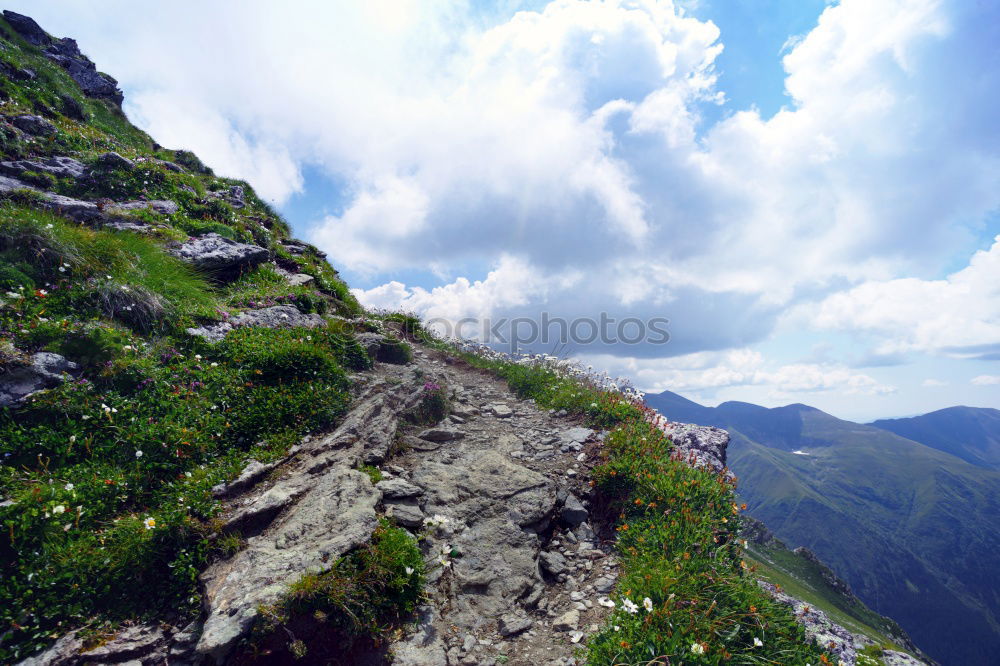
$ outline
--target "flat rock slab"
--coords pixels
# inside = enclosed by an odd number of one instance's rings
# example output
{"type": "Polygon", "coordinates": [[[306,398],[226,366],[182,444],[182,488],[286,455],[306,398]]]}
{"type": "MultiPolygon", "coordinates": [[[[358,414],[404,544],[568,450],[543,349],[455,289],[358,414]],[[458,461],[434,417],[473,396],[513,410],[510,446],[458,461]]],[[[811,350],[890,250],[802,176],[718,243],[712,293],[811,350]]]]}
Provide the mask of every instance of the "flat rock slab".
{"type": "Polygon", "coordinates": [[[237,242],[214,233],[209,233],[168,249],[170,253],[202,270],[217,273],[228,273],[254,267],[268,260],[270,255],[267,249],[255,245],[237,242]]]}
{"type": "Polygon", "coordinates": [[[81,178],[86,171],[85,165],[78,160],[65,156],[54,156],[51,157],[0,162],[0,171],[11,176],[15,177],[28,171],[48,174],[58,178],[81,178]]]}
{"type": "Polygon", "coordinates": [[[375,508],[380,496],[365,473],[344,467],[333,467],[318,477],[307,481],[298,478],[285,484],[276,484],[268,493],[295,495],[304,483],[308,488],[294,506],[294,511],[288,509],[262,533],[247,540],[247,547],[229,559],[212,565],[201,577],[207,614],[203,631],[196,647],[197,653],[222,661],[239,639],[249,631],[257,615],[258,606],[275,603],[290,586],[306,572],[323,572],[343,554],[366,543],[377,525],[375,508]]]}
{"type": "Polygon", "coordinates": [[[295,327],[314,328],[326,325],[327,321],[323,316],[314,313],[304,314],[292,305],[282,305],[259,309],[245,311],[223,322],[185,329],[188,334],[201,337],[213,343],[224,339],[227,334],[236,329],[244,327],[275,328],[290,328],[295,327]]]}

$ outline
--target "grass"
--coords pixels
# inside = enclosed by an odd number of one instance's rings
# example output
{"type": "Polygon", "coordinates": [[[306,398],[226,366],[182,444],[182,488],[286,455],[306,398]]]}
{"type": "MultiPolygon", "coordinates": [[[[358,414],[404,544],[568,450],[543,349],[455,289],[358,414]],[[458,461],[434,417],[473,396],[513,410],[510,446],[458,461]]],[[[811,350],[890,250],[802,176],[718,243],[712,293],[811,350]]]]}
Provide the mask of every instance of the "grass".
{"type": "Polygon", "coordinates": [[[234,658],[236,663],[264,660],[268,663],[282,663],[309,657],[309,663],[351,664],[356,652],[371,650],[382,645],[389,633],[413,613],[420,599],[424,578],[423,557],[416,541],[409,533],[383,520],[376,529],[369,544],[339,559],[326,573],[305,575],[292,586],[283,600],[273,606],[263,608],[255,630],[255,638],[245,653],[234,658]]]}

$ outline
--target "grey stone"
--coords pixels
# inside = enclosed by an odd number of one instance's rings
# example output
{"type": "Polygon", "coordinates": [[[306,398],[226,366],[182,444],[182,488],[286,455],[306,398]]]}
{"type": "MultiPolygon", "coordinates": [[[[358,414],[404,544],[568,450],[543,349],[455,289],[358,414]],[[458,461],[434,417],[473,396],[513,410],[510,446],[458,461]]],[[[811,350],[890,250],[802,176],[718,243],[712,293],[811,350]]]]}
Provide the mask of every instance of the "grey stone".
{"type": "Polygon", "coordinates": [[[615,583],[615,579],[607,576],[603,576],[594,581],[594,589],[600,593],[609,593],[614,589],[615,583]]]}
{"type": "Polygon", "coordinates": [[[10,121],[14,126],[23,131],[36,136],[48,136],[55,133],[56,127],[49,121],[37,115],[24,114],[11,118],[10,121]]]}
{"type": "Polygon", "coordinates": [[[726,453],[729,440],[729,435],[726,431],[719,428],[671,422],[661,426],[662,431],[673,441],[675,451],[680,458],[694,466],[705,467],[721,472],[726,466],[726,453]]]}
{"type": "Polygon", "coordinates": [[[237,478],[227,484],[220,484],[212,488],[212,493],[216,498],[220,498],[237,494],[242,492],[256,483],[280,464],[280,460],[266,464],[253,460],[245,467],[237,478]]]}
{"type": "Polygon", "coordinates": [[[552,551],[545,551],[539,554],[539,559],[543,569],[553,575],[558,575],[567,571],[566,558],[560,553],[552,551]]]}
{"type": "Polygon", "coordinates": [[[391,515],[401,526],[412,528],[422,527],[425,516],[418,505],[404,502],[398,503],[387,504],[387,510],[391,510],[391,515]]]}
{"type": "Polygon", "coordinates": [[[124,157],[116,152],[106,152],[99,156],[98,161],[101,165],[109,169],[131,170],[135,168],[135,163],[131,160],[124,157]]]}
{"type": "Polygon", "coordinates": [[[3,10],[3,14],[4,18],[13,29],[23,38],[31,44],[37,46],[42,46],[50,44],[52,40],[50,36],[30,17],[7,10],[3,10]]]}
{"type": "Polygon", "coordinates": [[[162,657],[165,657],[169,642],[168,637],[162,629],[154,625],[138,625],[124,629],[110,641],[82,654],[81,662],[116,663],[139,658],[147,659],[151,661],[162,662],[162,657]],[[158,652],[161,659],[156,659],[158,652]]]}
{"type": "Polygon", "coordinates": [[[79,653],[85,642],[77,636],[76,632],[70,632],[60,638],[48,648],[19,662],[19,666],[59,666],[76,664],[79,659],[79,653]]]}
{"type": "Polygon", "coordinates": [[[523,613],[517,612],[502,615],[498,622],[498,630],[501,636],[507,637],[519,634],[529,629],[533,624],[532,620],[523,613]]]}
{"type": "Polygon", "coordinates": [[[165,160],[155,159],[153,161],[157,164],[165,168],[170,171],[178,173],[182,173],[187,172],[185,168],[173,162],[165,160]]]}
{"type": "Polygon", "coordinates": [[[466,435],[462,432],[454,429],[443,427],[435,427],[423,431],[417,436],[421,439],[434,442],[444,442],[456,440],[463,438],[466,435]]]}
{"type": "Polygon", "coordinates": [[[553,629],[557,631],[574,631],[578,628],[580,619],[579,611],[575,609],[571,609],[553,621],[553,629]]]}
{"type": "Polygon", "coordinates": [[[389,499],[403,499],[415,497],[423,494],[423,490],[419,487],[399,478],[394,478],[390,479],[384,479],[375,485],[382,493],[384,498],[389,499]]]}
{"type": "Polygon", "coordinates": [[[42,206],[55,212],[80,222],[90,222],[103,219],[102,212],[96,204],[92,202],[79,200],[49,192],[41,192],[42,206]]]}
{"type": "Polygon", "coordinates": [[[501,403],[497,403],[488,406],[486,409],[498,418],[508,418],[512,416],[513,412],[508,405],[501,403]]]}
{"type": "Polygon", "coordinates": [[[120,107],[123,100],[123,94],[118,88],[116,80],[108,75],[97,71],[96,67],[92,61],[81,53],[75,40],[68,38],[63,38],[51,42],[44,52],[47,57],[64,68],[87,96],[106,100],[120,107]]]}
{"type": "Polygon", "coordinates": [[[137,210],[150,210],[156,213],[170,215],[178,212],[179,207],[176,202],[169,200],[150,200],[146,201],[131,201],[111,204],[105,207],[104,211],[109,214],[122,213],[126,213],[137,210]]]}
{"type": "Polygon", "coordinates": [[[571,528],[579,525],[587,520],[589,516],[587,509],[583,506],[580,500],[574,494],[568,494],[564,505],[560,514],[560,520],[571,528]]]}
{"type": "Polygon", "coordinates": [[[283,305],[254,310],[245,311],[223,322],[185,329],[188,334],[201,337],[209,341],[215,342],[223,339],[231,331],[241,327],[276,328],[289,328],[294,327],[315,328],[325,326],[327,321],[320,315],[312,313],[308,314],[301,313],[296,307],[288,305],[283,305]]]}
{"type": "Polygon", "coordinates": [[[167,250],[175,256],[192,264],[200,270],[218,273],[232,273],[254,267],[268,260],[269,252],[264,248],[254,245],[237,242],[214,233],[208,233],[167,250]]]}
{"type": "Polygon", "coordinates": [[[0,407],[15,407],[21,405],[25,399],[38,392],[58,386],[64,379],[64,373],[70,374],[78,370],[78,365],[57,354],[46,352],[38,352],[31,356],[30,365],[14,367],[4,374],[0,374],[0,407]]]}
{"type": "Polygon", "coordinates": [[[422,606],[417,610],[418,618],[415,630],[403,640],[395,643],[392,647],[393,658],[392,662],[394,666],[448,666],[447,648],[442,636],[434,626],[435,610],[430,606],[422,606]]]}
{"type": "Polygon", "coordinates": [[[880,657],[886,666],[925,666],[925,662],[918,659],[906,653],[893,650],[883,650],[880,657]]]}
{"type": "Polygon", "coordinates": [[[42,158],[0,162],[0,171],[9,175],[16,177],[27,171],[46,173],[58,178],[80,178],[86,171],[85,165],[78,160],[65,156],[54,156],[42,158]]]}

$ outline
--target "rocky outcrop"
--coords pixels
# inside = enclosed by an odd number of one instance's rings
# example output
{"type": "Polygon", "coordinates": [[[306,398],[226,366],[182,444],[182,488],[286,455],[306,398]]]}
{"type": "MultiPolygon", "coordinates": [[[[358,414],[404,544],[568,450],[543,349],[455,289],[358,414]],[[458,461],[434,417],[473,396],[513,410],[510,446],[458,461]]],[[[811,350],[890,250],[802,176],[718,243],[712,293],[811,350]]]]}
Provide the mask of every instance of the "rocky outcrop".
{"type": "Polygon", "coordinates": [[[255,245],[238,242],[214,233],[209,233],[172,247],[167,250],[175,256],[194,265],[198,269],[222,277],[231,277],[265,262],[269,259],[269,252],[264,248],[255,245]]]}
{"type": "Polygon", "coordinates": [[[186,329],[189,334],[214,342],[221,340],[231,331],[243,327],[276,328],[289,328],[296,327],[313,328],[324,326],[328,321],[319,314],[303,314],[295,306],[282,305],[265,308],[245,311],[222,322],[186,329]]]}
{"type": "Polygon", "coordinates": [[[115,79],[98,71],[92,61],[80,52],[76,41],[69,38],[55,39],[50,36],[31,18],[5,9],[3,16],[15,31],[28,42],[43,49],[45,56],[62,66],[80,87],[84,94],[90,97],[107,100],[120,107],[123,97],[115,79]]]}
{"type": "Polygon", "coordinates": [[[41,391],[52,388],[63,382],[66,376],[75,372],[79,368],[76,364],[57,354],[45,352],[39,352],[30,357],[30,364],[12,368],[0,375],[0,407],[15,407],[21,405],[25,399],[41,391]]]}
{"type": "Polygon", "coordinates": [[[86,173],[86,166],[78,160],[65,156],[54,156],[42,158],[0,162],[0,170],[5,174],[16,178],[27,172],[45,173],[58,178],[80,178],[86,173]]]}
{"type": "Polygon", "coordinates": [[[696,466],[702,466],[720,472],[726,469],[726,453],[729,442],[729,434],[724,430],[719,428],[689,424],[669,422],[661,425],[661,429],[673,442],[675,451],[680,458],[696,466]]]}
{"type": "Polygon", "coordinates": [[[34,115],[26,114],[8,118],[12,125],[29,134],[42,137],[49,136],[55,133],[56,129],[55,125],[40,116],[34,115]]]}

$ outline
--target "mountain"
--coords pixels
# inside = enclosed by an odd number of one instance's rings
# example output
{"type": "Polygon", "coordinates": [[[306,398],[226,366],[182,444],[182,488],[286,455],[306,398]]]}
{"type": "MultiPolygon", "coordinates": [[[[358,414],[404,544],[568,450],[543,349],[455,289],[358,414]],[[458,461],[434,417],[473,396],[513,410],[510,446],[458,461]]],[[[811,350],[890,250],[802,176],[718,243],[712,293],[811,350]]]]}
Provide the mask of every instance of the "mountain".
{"type": "Polygon", "coordinates": [[[667,392],[646,397],[646,402],[672,420],[685,421],[693,417],[728,430],[732,438],[728,464],[740,480],[740,492],[752,515],[764,521],[781,540],[810,549],[848,582],[858,596],[873,609],[898,621],[919,647],[943,664],[994,664],[1000,647],[1000,579],[994,574],[1000,567],[1000,472],[972,465],[956,456],[877,427],[845,421],[803,404],[770,409],[747,403],[728,402],[711,409],[667,392]]]}
{"type": "Polygon", "coordinates": [[[955,456],[975,465],[992,469],[1000,469],[1000,410],[989,408],[979,408],[956,406],[910,418],[884,419],[874,421],[870,425],[887,430],[901,436],[955,456]]]}

